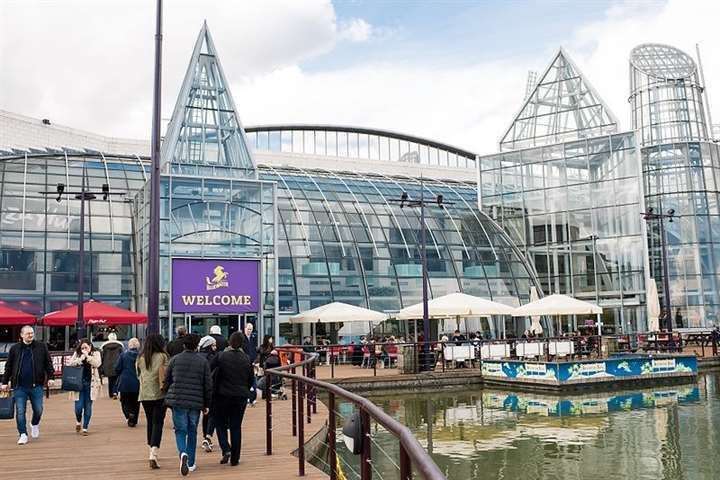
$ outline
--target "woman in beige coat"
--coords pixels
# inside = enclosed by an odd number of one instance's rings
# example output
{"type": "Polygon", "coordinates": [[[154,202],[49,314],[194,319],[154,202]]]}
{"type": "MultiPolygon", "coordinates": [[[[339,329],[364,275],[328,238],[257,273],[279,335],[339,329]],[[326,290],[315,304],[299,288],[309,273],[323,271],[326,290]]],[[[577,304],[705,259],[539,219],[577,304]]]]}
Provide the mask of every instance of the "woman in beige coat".
{"type": "Polygon", "coordinates": [[[83,338],[79,343],[69,363],[70,366],[78,366],[83,367],[82,388],[81,392],[72,392],[72,397],[75,401],[76,432],[87,436],[90,421],[92,414],[92,403],[98,396],[101,386],[100,376],[98,370],[102,363],[100,352],[95,349],[89,339],[83,338]]]}

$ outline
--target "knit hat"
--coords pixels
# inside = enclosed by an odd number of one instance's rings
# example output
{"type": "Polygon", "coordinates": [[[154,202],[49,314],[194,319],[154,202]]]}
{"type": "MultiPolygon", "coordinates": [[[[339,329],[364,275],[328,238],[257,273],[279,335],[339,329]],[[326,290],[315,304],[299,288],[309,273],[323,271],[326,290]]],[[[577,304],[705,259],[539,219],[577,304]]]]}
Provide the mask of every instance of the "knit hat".
{"type": "Polygon", "coordinates": [[[216,340],[211,336],[208,335],[201,338],[198,348],[199,349],[201,350],[216,344],[216,340]]]}

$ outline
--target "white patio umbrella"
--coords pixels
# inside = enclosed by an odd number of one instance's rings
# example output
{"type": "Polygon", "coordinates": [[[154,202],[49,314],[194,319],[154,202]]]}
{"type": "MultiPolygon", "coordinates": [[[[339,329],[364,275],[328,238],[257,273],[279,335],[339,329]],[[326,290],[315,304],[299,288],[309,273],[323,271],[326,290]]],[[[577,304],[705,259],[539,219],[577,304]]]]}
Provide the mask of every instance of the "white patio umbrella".
{"type": "Polygon", "coordinates": [[[291,324],[339,323],[340,322],[365,322],[378,323],[384,321],[388,318],[387,314],[368,309],[339,302],[333,302],[298,314],[290,317],[289,320],[291,324]]]}
{"type": "Polygon", "coordinates": [[[653,279],[649,279],[647,289],[647,298],[648,320],[648,327],[649,331],[656,332],[660,330],[659,319],[661,311],[656,281],[653,279]]]}
{"type": "Polygon", "coordinates": [[[317,343],[315,336],[316,332],[312,325],[320,323],[332,323],[367,322],[371,332],[374,324],[380,323],[388,318],[387,314],[364,308],[340,302],[334,302],[300,313],[289,318],[289,323],[294,324],[310,324],[313,338],[313,343],[317,343]]]}
{"type": "MultiPolygon", "coordinates": [[[[460,317],[475,317],[497,315],[513,315],[515,308],[500,303],[469,295],[457,292],[433,299],[428,302],[428,313],[430,317],[435,318],[460,317]]],[[[423,302],[402,309],[395,318],[402,319],[418,319],[423,317],[423,302]]]]}
{"type": "Polygon", "coordinates": [[[596,304],[576,299],[569,296],[558,294],[554,294],[524,305],[515,309],[514,316],[560,315],[582,315],[593,314],[598,315],[598,330],[600,335],[601,329],[600,316],[604,310],[596,304]]]}

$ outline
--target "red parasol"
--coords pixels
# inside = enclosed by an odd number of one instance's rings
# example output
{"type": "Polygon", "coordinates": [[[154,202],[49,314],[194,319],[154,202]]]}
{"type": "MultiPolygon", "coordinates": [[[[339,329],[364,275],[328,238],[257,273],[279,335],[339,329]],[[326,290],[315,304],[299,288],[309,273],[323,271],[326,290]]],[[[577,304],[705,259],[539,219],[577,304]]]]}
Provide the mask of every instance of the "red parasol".
{"type": "Polygon", "coordinates": [[[31,325],[36,323],[36,318],[32,315],[0,305],[0,325],[7,326],[14,326],[31,325]]]}
{"type": "MultiPolygon", "coordinates": [[[[124,325],[143,324],[147,323],[147,314],[134,312],[100,302],[100,301],[91,300],[84,303],[84,320],[87,325],[104,325],[109,326],[124,325]]],[[[75,326],[78,313],[77,305],[72,306],[58,311],[47,313],[43,318],[43,325],[48,326],[75,326]]]]}

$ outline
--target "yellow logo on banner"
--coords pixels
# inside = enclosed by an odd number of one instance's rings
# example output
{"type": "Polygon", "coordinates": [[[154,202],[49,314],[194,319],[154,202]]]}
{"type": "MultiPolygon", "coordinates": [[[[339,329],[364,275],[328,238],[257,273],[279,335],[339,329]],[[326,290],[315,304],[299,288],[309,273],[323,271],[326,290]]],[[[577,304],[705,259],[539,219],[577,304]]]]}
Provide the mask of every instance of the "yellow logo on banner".
{"type": "Polygon", "coordinates": [[[206,290],[209,291],[214,290],[220,288],[225,288],[229,286],[228,280],[227,279],[229,274],[225,271],[223,266],[219,265],[213,269],[214,277],[211,279],[206,276],[206,290]]]}

